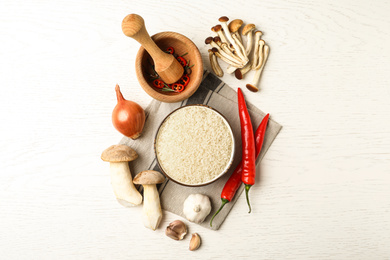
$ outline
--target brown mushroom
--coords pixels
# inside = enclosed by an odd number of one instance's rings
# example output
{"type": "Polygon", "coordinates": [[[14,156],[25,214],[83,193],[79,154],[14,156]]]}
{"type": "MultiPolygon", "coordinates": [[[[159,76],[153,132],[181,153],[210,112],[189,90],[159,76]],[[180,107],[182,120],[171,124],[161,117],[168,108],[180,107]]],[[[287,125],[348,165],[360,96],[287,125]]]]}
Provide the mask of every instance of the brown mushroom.
{"type": "Polygon", "coordinates": [[[212,27],[211,30],[216,33],[217,33],[217,34],[220,38],[222,42],[227,43],[229,43],[225,36],[225,33],[224,35],[222,27],[219,23],[218,25],[212,27]]]}
{"type": "Polygon", "coordinates": [[[209,58],[211,67],[213,71],[218,77],[222,77],[224,73],[219,64],[217,58],[214,53],[213,53],[211,49],[208,50],[209,54],[209,58]]]}
{"type": "Polygon", "coordinates": [[[255,28],[255,25],[253,24],[248,24],[243,27],[242,34],[247,37],[247,43],[245,51],[247,56],[249,56],[250,53],[252,48],[253,42],[253,32],[255,28]]]}
{"type": "Polygon", "coordinates": [[[160,202],[159,194],[157,190],[156,184],[164,183],[165,178],[160,172],[151,170],[147,170],[139,173],[135,176],[133,181],[135,184],[139,184],[143,185],[144,191],[143,216],[143,220],[144,226],[153,230],[156,230],[161,220],[162,216],[162,212],[160,202]]]}
{"type": "Polygon", "coordinates": [[[237,38],[242,44],[242,40],[238,31],[240,31],[239,30],[243,24],[243,21],[240,19],[235,19],[231,21],[228,26],[230,33],[231,31],[232,36],[235,35],[236,35],[237,38]]]}
{"type": "Polygon", "coordinates": [[[258,44],[259,45],[258,52],[258,56],[257,63],[253,69],[253,65],[252,68],[253,70],[257,70],[260,69],[264,61],[264,52],[265,42],[264,40],[260,40],[258,44]]]}
{"type": "Polygon", "coordinates": [[[251,61],[247,63],[243,68],[239,68],[234,71],[235,75],[236,78],[240,80],[243,79],[244,75],[251,70],[251,61]]]}
{"type": "Polygon", "coordinates": [[[256,70],[255,69],[258,63],[259,55],[259,46],[260,48],[259,42],[260,44],[261,36],[264,34],[260,31],[256,31],[255,33],[255,37],[254,44],[255,48],[253,54],[252,66],[252,70],[256,70]]]}
{"type": "Polygon", "coordinates": [[[254,77],[251,84],[246,84],[246,86],[249,90],[253,92],[257,92],[258,91],[258,87],[257,86],[260,80],[261,75],[264,68],[266,62],[268,58],[269,52],[269,47],[270,46],[266,45],[264,47],[264,59],[261,66],[258,70],[256,70],[254,77]]]}

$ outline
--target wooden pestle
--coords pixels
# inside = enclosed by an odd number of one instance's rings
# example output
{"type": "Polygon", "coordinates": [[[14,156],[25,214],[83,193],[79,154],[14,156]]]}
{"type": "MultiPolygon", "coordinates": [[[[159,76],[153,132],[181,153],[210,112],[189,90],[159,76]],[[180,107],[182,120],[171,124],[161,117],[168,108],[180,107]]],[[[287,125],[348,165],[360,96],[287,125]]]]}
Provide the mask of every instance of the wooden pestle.
{"type": "Polygon", "coordinates": [[[159,48],[151,38],[147,31],[145,27],[144,21],[142,17],[136,14],[129,14],[123,19],[122,24],[122,30],[125,35],[134,39],[138,41],[142,45],[152,58],[154,62],[155,66],[155,70],[159,75],[164,82],[168,84],[174,83],[180,79],[184,72],[184,69],[180,63],[176,59],[173,55],[166,53],[159,48]]]}

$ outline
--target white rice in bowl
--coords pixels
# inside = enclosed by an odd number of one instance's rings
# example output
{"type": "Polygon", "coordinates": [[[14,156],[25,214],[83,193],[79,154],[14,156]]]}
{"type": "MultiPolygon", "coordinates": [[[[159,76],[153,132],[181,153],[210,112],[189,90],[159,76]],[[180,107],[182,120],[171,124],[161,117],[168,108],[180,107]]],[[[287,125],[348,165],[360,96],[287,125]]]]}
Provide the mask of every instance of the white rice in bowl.
{"type": "Polygon", "coordinates": [[[231,130],[225,118],[212,109],[204,106],[195,105],[180,108],[167,117],[160,127],[156,137],[156,155],[161,168],[170,178],[180,183],[191,185],[197,185],[210,182],[227,170],[230,166],[234,151],[234,138],[231,130]]]}

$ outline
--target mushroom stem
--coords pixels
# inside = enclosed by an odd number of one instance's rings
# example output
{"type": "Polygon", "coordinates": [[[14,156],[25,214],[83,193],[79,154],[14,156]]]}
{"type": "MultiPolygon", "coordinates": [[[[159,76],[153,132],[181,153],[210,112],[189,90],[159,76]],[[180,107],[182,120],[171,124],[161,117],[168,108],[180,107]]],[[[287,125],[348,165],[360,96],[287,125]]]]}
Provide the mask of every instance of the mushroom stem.
{"type": "Polygon", "coordinates": [[[249,56],[250,53],[252,48],[253,42],[253,36],[252,32],[249,32],[247,35],[247,43],[245,51],[247,56],[249,56]]]}
{"type": "Polygon", "coordinates": [[[138,205],[142,204],[142,196],[139,192],[135,187],[133,183],[131,174],[127,160],[126,162],[110,162],[110,169],[111,183],[116,197],[119,203],[126,207],[138,205]]]}
{"type": "Polygon", "coordinates": [[[261,76],[263,70],[266,62],[268,58],[269,52],[269,47],[270,46],[266,45],[264,47],[264,58],[263,62],[261,66],[256,72],[252,81],[252,84],[247,84],[246,86],[249,90],[253,92],[257,92],[258,91],[258,87],[257,86],[259,83],[261,76]]]}
{"type": "Polygon", "coordinates": [[[256,65],[257,67],[259,56],[259,42],[262,35],[262,33],[261,31],[257,31],[255,32],[254,47],[256,48],[254,48],[252,64],[252,70],[255,70],[256,65]]]}
{"type": "Polygon", "coordinates": [[[238,31],[236,33],[235,31],[232,35],[233,37],[233,34],[236,38],[237,36],[238,41],[242,43],[243,43],[241,36],[238,31]]]}
{"type": "Polygon", "coordinates": [[[220,66],[218,62],[217,58],[214,54],[211,49],[208,50],[209,54],[209,58],[211,67],[213,71],[218,77],[222,77],[223,75],[223,71],[220,66]]]}
{"type": "Polygon", "coordinates": [[[259,44],[258,54],[259,52],[258,56],[258,60],[256,65],[254,69],[255,70],[256,70],[260,69],[263,63],[264,59],[264,48],[265,44],[264,40],[260,40],[258,46],[259,44]]]}
{"type": "Polygon", "coordinates": [[[243,54],[248,60],[246,53],[245,47],[244,47],[240,38],[239,39],[239,34],[235,33],[231,35],[233,36],[232,37],[236,42],[240,49],[240,52],[243,53],[243,54]]]}
{"type": "MultiPolygon", "coordinates": [[[[235,72],[238,68],[231,65],[230,65],[226,68],[226,72],[229,74],[231,74],[235,72]]],[[[245,66],[247,66],[246,64],[245,66]]]]}
{"type": "Polygon", "coordinates": [[[162,212],[160,202],[159,194],[157,190],[157,188],[155,184],[143,184],[144,190],[144,195],[143,216],[143,220],[144,226],[153,230],[156,230],[159,225],[160,222],[162,217],[162,212]]]}

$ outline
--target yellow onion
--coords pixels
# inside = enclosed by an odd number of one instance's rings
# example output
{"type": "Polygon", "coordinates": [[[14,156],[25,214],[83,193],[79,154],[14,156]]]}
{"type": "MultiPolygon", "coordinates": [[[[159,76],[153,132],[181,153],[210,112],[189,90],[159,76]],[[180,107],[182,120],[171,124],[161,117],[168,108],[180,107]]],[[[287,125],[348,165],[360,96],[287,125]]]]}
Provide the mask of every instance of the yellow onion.
{"type": "Polygon", "coordinates": [[[112,113],[112,121],[114,126],[118,131],[124,135],[133,139],[137,138],[141,135],[145,122],[145,113],[141,106],[134,102],[124,99],[118,84],[115,88],[117,99],[117,104],[114,109],[112,113]]]}

